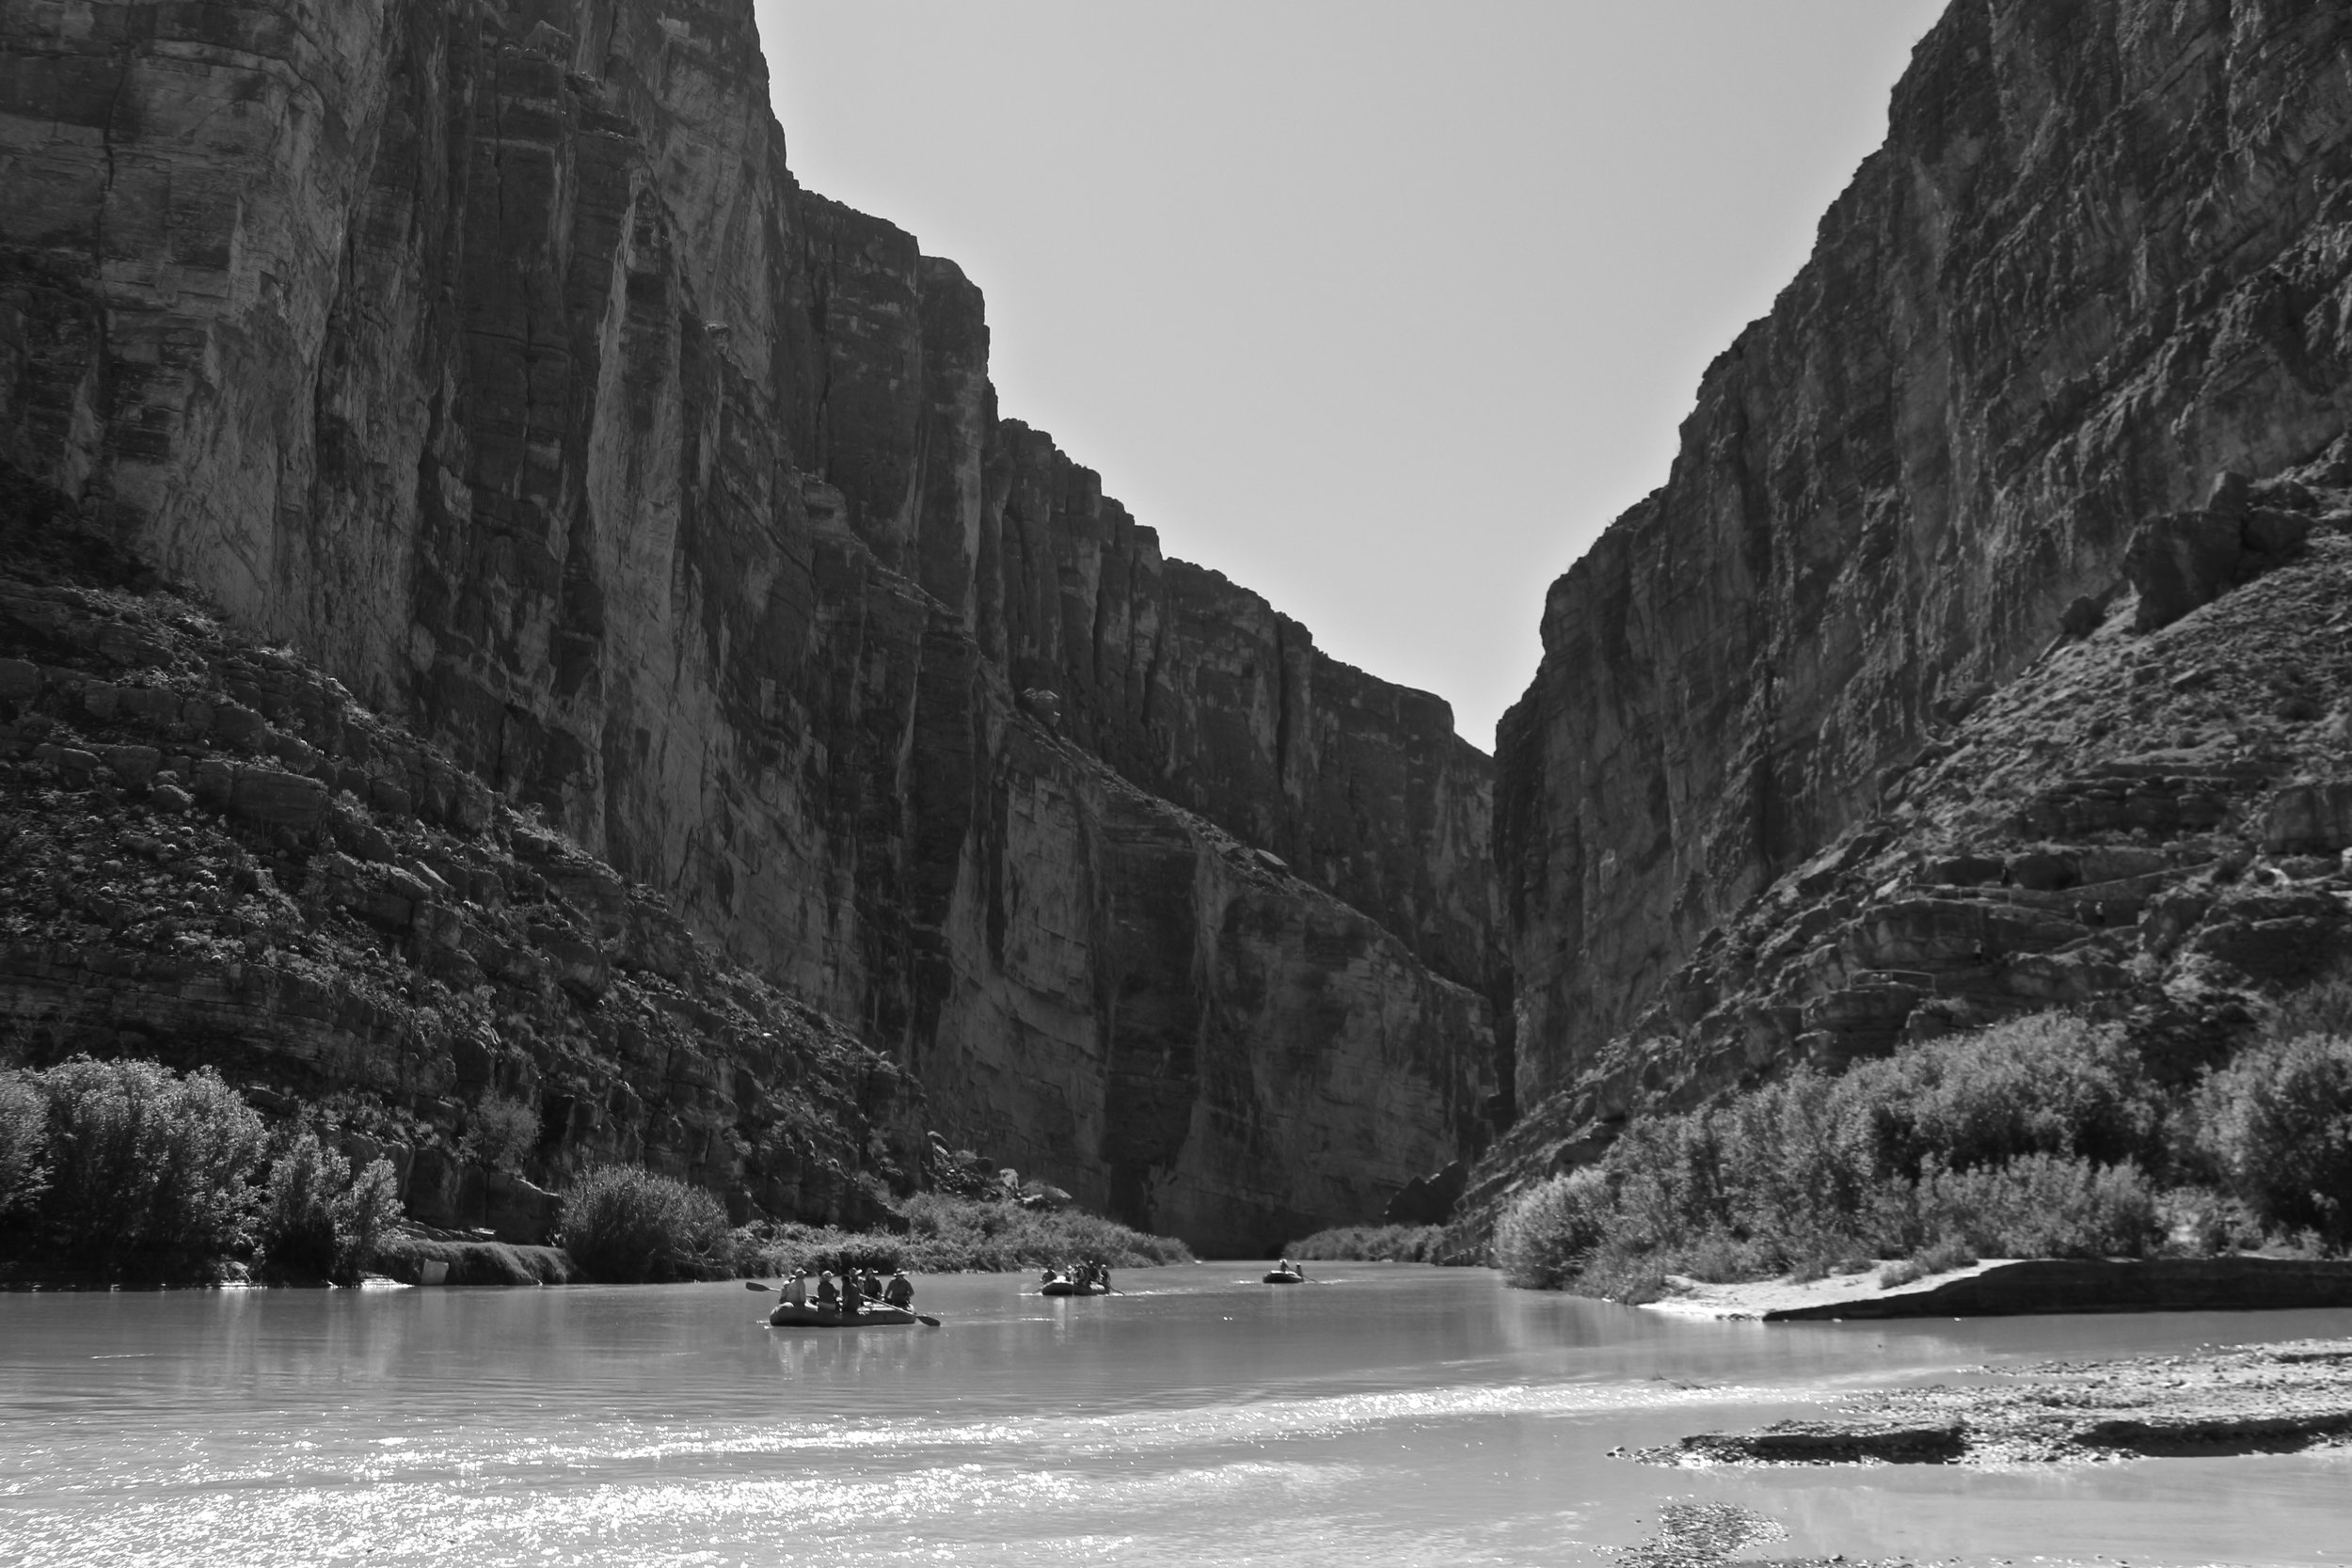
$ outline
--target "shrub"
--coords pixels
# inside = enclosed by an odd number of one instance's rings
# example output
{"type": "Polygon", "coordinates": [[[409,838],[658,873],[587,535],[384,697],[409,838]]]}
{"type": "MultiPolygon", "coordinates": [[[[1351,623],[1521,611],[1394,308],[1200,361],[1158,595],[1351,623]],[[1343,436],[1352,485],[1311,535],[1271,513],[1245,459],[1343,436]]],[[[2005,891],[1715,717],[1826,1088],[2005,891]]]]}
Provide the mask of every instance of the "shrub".
{"type": "Polygon", "coordinates": [[[713,1194],[638,1166],[608,1165],[583,1174],[566,1193],[560,1243],[590,1278],[607,1282],[725,1277],[735,1271],[738,1247],[724,1209],[713,1194]]]}
{"type": "Polygon", "coordinates": [[[1879,1271],[1877,1281],[1880,1289],[1891,1289],[1936,1275],[1972,1266],[1979,1260],[1965,1243],[1955,1239],[1947,1239],[1904,1259],[1886,1264],[1879,1271]]]}
{"type": "Polygon", "coordinates": [[[2200,1145],[2235,1192],[2270,1226],[2287,1229],[2310,1229],[2333,1247],[2352,1243],[2352,1037],[2306,1035],[2254,1046],[2207,1080],[2197,1099],[2200,1145]]]}
{"type": "Polygon", "coordinates": [[[377,1160],[355,1177],[346,1158],[324,1147],[314,1133],[304,1131],[271,1165],[256,1231],[263,1261],[275,1269],[349,1281],[356,1279],[373,1253],[378,1237],[399,1218],[396,1177],[389,1161],[377,1160]]]}
{"type": "Polygon", "coordinates": [[[355,1175],[337,1207],[338,1275],[355,1275],[373,1259],[381,1239],[401,1220],[403,1213],[397,1173],[389,1160],[378,1158],[355,1175]]]}
{"type": "Polygon", "coordinates": [[[31,1210],[46,1187],[47,1106],[39,1085],[29,1074],[0,1069],[0,1221],[16,1212],[31,1210]]]}
{"type": "Polygon", "coordinates": [[[461,1154],[491,1168],[519,1174],[537,1148],[541,1131],[538,1111],[527,1101],[492,1092],[485,1094],[469,1113],[467,1131],[460,1144],[461,1154]]]}
{"type": "Polygon", "coordinates": [[[1143,1233],[1111,1220],[1077,1210],[1031,1208],[999,1197],[972,1197],[934,1192],[916,1195],[897,1203],[896,1211],[907,1223],[906,1233],[857,1232],[791,1224],[779,1226],[754,1243],[760,1271],[774,1274],[846,1266],[931,1273],[1011,1271],[1057,1265],[1083,1259],[1094,1259],[1115,1268],[1192,1261],[1192,1255],[1180,1240],[1143,1233]]]}
{"type": "Polygon", "coordinates": [[[2263,1244],[2263,1224],[2244,1201],[2233,1196],[2201,1187],[2184,1186],[2166,1193],[2159,1200],[2159,1213],[2171,1247],[2192,1256],[2216,1256],[2263,1244]]]}
{"type": "Polygon", "coordinates": [[[1597,1169],[1581,1169],[1564,1176],[1552,1177],[1527,1190],[1507,1206],[1497,1226],[1494,1247],[1496,1263],[1510,1284],[1532,1289],[1560,1289],[1567,1285],[1612,1230],[1612,1200],[1605,1179],[1597,1169]]]}
{"type": "Polygon", "coordinates": [[[1917,1186],[1922,1229],[1984,1256],[2021,1258],[2090,1258],[2146,1255],[2164,1235],[2155,1197],[2137,1165],[2098,1166],[2088,1161],[2035,1153],[1997,1167],[1948,1172],[1931,1162],[1917,1186]]]}
{"type": "Polygon", "coordinates": [[[1301,1260],[1345,1260],[1436,1263],[1439,1259],[1446,1231],[1443,1226],[1398,1226],[1338,1227],[1322,1231],[1285,1244],[1283,1255],[1301,1260]]]}
{"type": "Polygon", "coordinates": [[[1919,1251],[1913,1259],[1931,1275],[1975,1266],[1979,1260],[1979,1257],[1964,1242],[1955,1238],[1947,1238],[1919,1251]]]}
{"type": "Polygon", "coordinates": [[[37,1075],[47,1107],[50,1185],[40,1205],[39,1222],[59,1246],[114,1266],[139,1255],[163,1267],[207,1265],[240,1243],[249,1197],[247,1175],[263,1147],[260,1117],[208,1068],[183,1077],[151,1062],[78,1058],[37,1075]]]}
{"type": "Polygon", "coordinates": [[[2352,1037],[2352,967],[2339,966],[2313,982],[2279,999],[2262,1031],[2270,1041],[2282,1042],[2308,1036],[2352,1037]]]}
{"type": "Polygon", "coordinates": [[[1930,1157],[1953,1171],[2001,1164],[2026,1155],[2079,1156],[2106,1165],[2149,1158],[2159,1152],[2164,1111],[2157,1092],[2116,1024],[2096,1024],[2066,1013],[2044,1013],[2005,1022],[1857,1068],[1843,1083],[1872,1127],[1879,1168],[1915,1177],[1930,1157]]]}
{"type": "Polygon", "coordinates": [[[2166,1103],[2120,1028],[2053,1012],[1915,1046],[1833,1078],[1806,1068],[1709,1108],[1633,1121],[1596,1174],[1533,1187],[1506,1211],[1496,1229],[1495,1259],[1511,1282],[1639,1300],[1657,1294],[1674,1274],[1712,1280],[1863,1272],[1876,1259],[1905,1259],[1931,1274],[1983,1253],[2014,1256],[2139,1255],[2164,1233],[2141,1163],[2168,1157],[2166,1103]]]}
{"type": "Polygon", "coordinates": [[[1877,1286],[1883,1290],[1889,1290],[1912,1283],[1928,1276],[1931,1272],[1922,1261],[1915,1259],[1906,1259],[1884,1264],[1877,1274],[1877,1286]]]}

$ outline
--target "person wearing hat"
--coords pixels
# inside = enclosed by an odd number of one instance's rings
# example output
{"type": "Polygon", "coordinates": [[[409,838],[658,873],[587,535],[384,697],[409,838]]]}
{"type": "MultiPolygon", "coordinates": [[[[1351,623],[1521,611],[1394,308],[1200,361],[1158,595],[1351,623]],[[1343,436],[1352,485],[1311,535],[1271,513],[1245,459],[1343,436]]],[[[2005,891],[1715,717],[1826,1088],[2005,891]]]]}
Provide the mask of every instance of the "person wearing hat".
{"type": "Polygon", "coordinates": [[[804,1307],[806,1304],[806,1278],[804,1269],[796,1269],[783,1293],[784,1299],[794,1307],[804,1307]]]}
{"type": "Polygon", "coordinates": [[[890,1307],[901,1310],[910,1309],[914,1296],[914,1289],[902,1268],[894,1272],[887,1285],[884,1298],[890,1307]]]}
{"type": "Polygon", "coordinates": [[[839,1309],[841,1294],[831,1271],[827,1268],[820,1270],[817,1291],[818,1307],[821,1309],[831,1311],[839,1309]]]}
{"type": "Polygon", "coordinates": [[[860,1281],[855,1268],[844,1267],[841,1289],[841,1312],[844,1317],[853,1317],[862,1310],[862,1296],[860,1281]]]}

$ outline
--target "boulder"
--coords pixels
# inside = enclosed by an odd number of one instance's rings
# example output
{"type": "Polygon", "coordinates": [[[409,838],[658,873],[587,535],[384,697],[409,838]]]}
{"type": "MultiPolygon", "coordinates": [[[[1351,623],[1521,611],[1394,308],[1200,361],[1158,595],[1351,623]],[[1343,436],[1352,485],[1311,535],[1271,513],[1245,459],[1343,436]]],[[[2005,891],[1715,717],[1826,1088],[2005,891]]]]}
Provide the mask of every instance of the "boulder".
{"type": "Polygon", "coordinates": [[[2125,576],[2139,594],[2133,630],[2143,633],[2160,628],[2221,595],[2237,583],[2244,553],[2238,518],[2209,509],[2170,514],[2142,522],[2127,545],[2123,565],[2125,576]]]}
{"type": "Polygon", "coordinates": [[[548,1244],[560,1226],[563,1203],[562,1196],[513,1173],[491,1170],[483,1177],[483,1221],[501,1242],[530,1245],[548,1244]]]}
{"type": "Polygon", "coordinates": [[[2352,846],[2352,780],[2294,784],[2280,789],[2269,802],[2263,820],[2264,850],[2270,855],[2337,853],[2352,846]]]}
{"type": "Polygon", "coordinates": [[[452,1153],[437,1146],[428,1145],[415,1149],[403,1193],[404,1205],[409,1217],[422,1224],[444,1227],[456,1227],[463,1167],[452,1153]]]}
{"type": "Polygon", "coordinates": [[[270,768],[246,767],[236,769],[229,800],[230,814],[243,819],[307,833],[315,831],[324,820],[329,799],[326,785],[316,779],[270,768]]]}

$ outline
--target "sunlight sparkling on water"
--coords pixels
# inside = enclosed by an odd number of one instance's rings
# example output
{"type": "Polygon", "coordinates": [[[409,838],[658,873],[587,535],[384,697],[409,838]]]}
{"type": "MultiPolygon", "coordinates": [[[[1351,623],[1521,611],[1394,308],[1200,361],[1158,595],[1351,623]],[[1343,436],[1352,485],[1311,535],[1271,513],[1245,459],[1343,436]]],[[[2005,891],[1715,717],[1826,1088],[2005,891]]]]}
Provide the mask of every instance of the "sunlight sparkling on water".
{"type": "Polygon", "coordinates": [[[1878,1325],[1704,1324],[1504,1290],[1483,1272],[1333,1265],[1322,1289],[1271,1291],[1231,1264],[1129,1275],[1132,1296],[1042,1302],[1008,1277],[930,1281],[922,1305],[948,1320],[942,1330],[770,1331],[741,1288],[0,1297],[0,1563],[548,1563],[1031,1562],[1069,1553],[1115,1554],[1121,1562],[1506,1563],[1603,1561],[1673,1497],[1737,1501],[1786,1523],[1794,1551],[2278,1563],[2343,1562],[2352,1465],[2331,1458],[2123,1465],[2059,1475],[1927,1471],[1687,1472],[1637,1467],[1607,1450],[1775,1418],[1845,1388],[1892,1378],[1963,1374],[1980,1363],[2336,1331],[2324,1313],[1878,1325]]]}

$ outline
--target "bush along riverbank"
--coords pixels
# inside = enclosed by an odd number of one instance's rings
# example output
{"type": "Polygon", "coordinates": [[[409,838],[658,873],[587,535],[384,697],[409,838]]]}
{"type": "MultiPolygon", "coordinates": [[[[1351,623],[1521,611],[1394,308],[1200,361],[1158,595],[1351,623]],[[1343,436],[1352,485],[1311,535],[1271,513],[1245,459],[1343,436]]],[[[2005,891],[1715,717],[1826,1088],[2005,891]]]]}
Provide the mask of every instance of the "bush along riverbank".
{"type": "Polygon", "coordinates": [[[1834,1077],[1805,1069],[1704,1109],[1631,1123],[1599,1164],[1534,1184],[1506,1209],[1496,1229],[1494,1259],[1511,1283],[1641,1303],[1669,1292],[1677,1276],[1716,1282],[1850,1274],[1875,1267],[1882,1285],[1898,1285],[1991,1258],[2123,1258],[2208,1256],[2259,1249],[2319,1258],[2352,1247],[2352,985],[2339,978],[2281,1003],[2237,1056],[2185,1085],[2167,1078],[2127,1045],[2122,1026],[2053,1011],[1907,1048],[1834,1077]]]}
{"type": "MultiPolygon", "coordinates": [[[[317,1106],[271,1121],[209,1068],[183,1074],[149,1061],[76,1058],[44,1069],[0,1069],[0,1286],[207,1285],[232,1281],[354,1284],[369,1270],[409,1283],[485,1284],[632,1283],[724,1278],[850,1263],[931,1273],[1024,1269],[1090,1257],[1121,1268],[1192,1260],[1182,1242],[1144,1234],[1008,1182],[873,1201],[891,1227],[848,1230],[787,1224],[735,1227],[716,1196],[675,1178],[626,1164],[589,1167],[563,1192],[551,1245],[519,1244],[404,1220],[390,1162],[354,1163],[336,1150],[336,1130],[317,1106]]],[[[480,1109],[466,1141],[469,1155],[508,1164],[526,1138],[522,1122],[492,1102],[480,1109]]]]}
{"type": "Polygon", "coordinates": [[[0,1282],[200,1283],[239,1276],[354,1282],[399,1214],[392,1167],[381,1159],[356,1170],[300,1118],[271,1128],[255,1109],[208,1068],[183,1075],[150,1062],[80,1058],[39,1071],[0,1070],[0,1282]]]}

